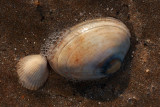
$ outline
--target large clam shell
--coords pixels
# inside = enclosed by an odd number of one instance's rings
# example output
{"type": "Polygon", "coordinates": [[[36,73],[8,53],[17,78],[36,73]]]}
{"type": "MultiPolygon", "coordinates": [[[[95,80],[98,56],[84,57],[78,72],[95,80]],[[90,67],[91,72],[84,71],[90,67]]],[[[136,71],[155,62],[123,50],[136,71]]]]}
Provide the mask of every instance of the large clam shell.
{"type": "Polygon", "coordinates": [[[42,86],[47,79],[48,77],[48,71],[46,58],[40,55],[31,55],[27,56],[21,59],[20,60],[17,65],[17,72],[19,77],[19,81],[22,85],[23,86],[27,88],[28,89],[32,90],[36,90],[42,86]]]}
{"type": "Polygon", "coordinates": [[[116,19],[112,18],[104,18],[100,19],[97,19],[86,21],[70,28],[67,32],[63,34],[61,40],[56,46],[54,45],[49,48],[49,52],[51,52],[47,57],[48,60],[50,65],[55,71],[56,72],[61,75],[68,78],[82,80],[88,80],[101,78],[106,76],[115,72],[119,69],[124,58],[130,46],[130,33],[127,27],[120,21],[116,19]]]}

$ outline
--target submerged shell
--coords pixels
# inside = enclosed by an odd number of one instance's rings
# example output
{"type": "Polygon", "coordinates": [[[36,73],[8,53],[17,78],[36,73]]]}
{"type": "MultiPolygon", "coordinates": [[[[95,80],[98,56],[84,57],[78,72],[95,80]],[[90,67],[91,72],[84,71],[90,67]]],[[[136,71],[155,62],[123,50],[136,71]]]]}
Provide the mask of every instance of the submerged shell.
{"type": "Polygon", "coordinates": [[[27,56],[21,59],[20,60],[17,65],[17,72],[19,77],[19,81],[22,85],[28,89],[32,90],[36,90],[44,84],[47,79],[48,75],[47,63],[46,58],[40,55],[31,55],[27,56]]]}
{"type": "Polygon", "coordinates": [[[61,37],[57,43],[58,44],[51,44],[47,53],[47,58],[51,67],[59,74],[65,77],[73,79],[84,80],[88,80],[101,78],[106,76],[115,72],[119,69],[124,58],[130,46],[130,33],[127,27],[120,21],[116,19],[112,18],[104,18],[102,19],[98,19],[86,21],[75,26],[74,26],[61,35],[61,37]]]}

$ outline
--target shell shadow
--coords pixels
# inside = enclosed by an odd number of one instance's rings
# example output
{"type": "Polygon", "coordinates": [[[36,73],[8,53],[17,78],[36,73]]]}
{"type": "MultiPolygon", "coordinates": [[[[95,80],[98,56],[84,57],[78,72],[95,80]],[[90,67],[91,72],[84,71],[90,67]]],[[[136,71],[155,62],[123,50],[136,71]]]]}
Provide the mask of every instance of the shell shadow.
{"type": "Polygon", "coordinates": [[[74,93],[78,93],[83,97],[94,100],[101,101],[111,101],[115,99],[123,93],[128,86],[130,78],[130,73],[126,71],[122,71],[123,68],[121,68],[121,70],[113,75],[107,78],[99,79],[100,80],[86,81],[79,81],[73,82],[75,81],[70,81],[70,85],[73,89],[74,93]]]}
{"type": "Polygon", "coordinates": [[[54,73],[50,74],[54,76],[50,76],[52,77],[48,79],[53,81],[49,81],[49,86],[47,82],[48,88],[52,88],[56,94],[58,94],[67,97],[76,96],[80,96],[84,98],[90,99],[98,101],[110,101],[114,100],[122,94],[128,86],[130,79],[130,73],[128,70],[128,69],[130,66],[130,58],[126,58],[126,60],[123,64],[123,65],[119,71],[107,78],[103,78],[98,80],[85,81],[69,80],[66,79],[54,73]],[[54,84],[54,86],[52,85],[50,84],[54,84]]]}

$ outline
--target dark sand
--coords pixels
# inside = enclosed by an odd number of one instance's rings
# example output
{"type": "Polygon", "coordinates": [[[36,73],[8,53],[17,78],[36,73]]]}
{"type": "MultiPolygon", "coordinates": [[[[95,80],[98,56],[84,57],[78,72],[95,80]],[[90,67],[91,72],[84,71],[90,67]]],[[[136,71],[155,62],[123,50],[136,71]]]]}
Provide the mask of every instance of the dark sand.
{"type": "Polygon", "coordinates": [[[160,106],[160,32],[160,0],[39,0],[39,3],[35,0],[0,0],[0,107],[7,107],[38,106],[36,107],[51,106],[61,107],[66,106],[83,107],[112,107],[126,106],[149,107],[156,107],[160,106]],[[47,82],[42,88],[36,91],[31,91],[24,88],[19,84],[16,71],[16,64],[21,57],[31,54],[36,54],[40,52],[40,47],[51,32],[55,32],[72,26],[87,19],[94,19],[100,17],[107,17],[109,16],[114,17],[124,22],[130,30],[132,35],[131,40],[131,47],[119,72],[118,72],[113,76],[109,78],[95,81],[79,82],[71,82],[60,76],[53,71],[51,71],[47,82]]]}

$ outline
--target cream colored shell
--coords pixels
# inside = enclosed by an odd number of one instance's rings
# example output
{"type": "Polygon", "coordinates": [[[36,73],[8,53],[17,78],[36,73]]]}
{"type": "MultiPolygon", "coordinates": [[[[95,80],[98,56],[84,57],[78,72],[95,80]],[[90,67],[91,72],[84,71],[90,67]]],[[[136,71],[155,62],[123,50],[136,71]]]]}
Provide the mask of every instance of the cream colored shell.
{"type": "Polygon", "coordinates": [[[91,20],[84,22],[70,28],[67,32],[63,34],[63,38],[60,42],[60,43],[53,47],[51,46],[49,50],[53,52],[47,56],[50,65],[55,71],[56,72],[61,75],[68,78],[82,80],[87,80],[96,79],[104,77],[109,74],[112,73],[116,72],[120,67],[123,60],[129,48],[130,44],[130,33],[127,27],[120,21],[116,19],[112,18],[102,18],[104,19],[99,19],[91,20]]]}
{"type": "Polygon", "coordinates": [[[31,55],[27,56],[21,59],[20,60],[17,65],[17,72],[19,77],[19,81],[22,85],[28,89],[32,90],[36,90],[42,86],[44,84],[48,77],[48,71],[46,58],[40,55],[31,55]]]}

